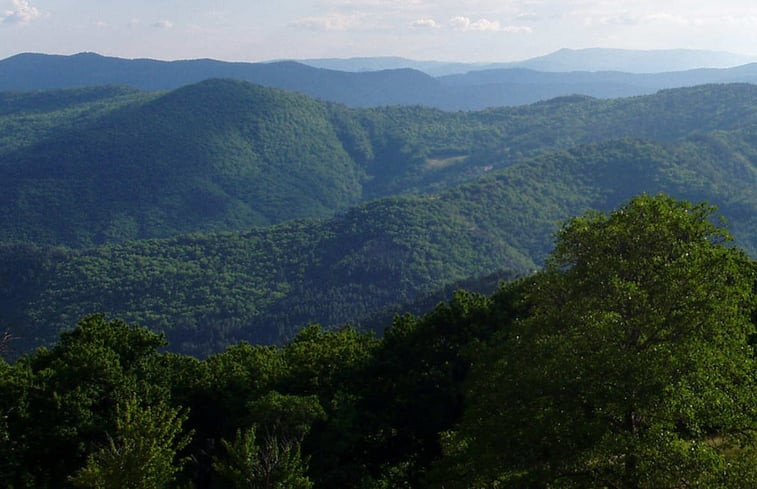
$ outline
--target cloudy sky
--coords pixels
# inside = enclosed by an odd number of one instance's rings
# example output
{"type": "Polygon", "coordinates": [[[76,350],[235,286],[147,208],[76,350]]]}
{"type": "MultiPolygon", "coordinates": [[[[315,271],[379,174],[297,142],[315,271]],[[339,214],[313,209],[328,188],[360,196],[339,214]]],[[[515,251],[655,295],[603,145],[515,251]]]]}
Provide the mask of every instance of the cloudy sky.
{"type": "Polygon", "coordinates": [[[639,49],[695,48],[757,55],[757,1],[751,0],[522,0],[191,0],[0,0],[0,59],[22,52],[69,53],[92,51],[111,56],[167,59],[208,58],[244,61],[296,58],[373,56],[394,56],[451,61],[513,61],[540,55],[562,48],[609,47],[639,49]]]}

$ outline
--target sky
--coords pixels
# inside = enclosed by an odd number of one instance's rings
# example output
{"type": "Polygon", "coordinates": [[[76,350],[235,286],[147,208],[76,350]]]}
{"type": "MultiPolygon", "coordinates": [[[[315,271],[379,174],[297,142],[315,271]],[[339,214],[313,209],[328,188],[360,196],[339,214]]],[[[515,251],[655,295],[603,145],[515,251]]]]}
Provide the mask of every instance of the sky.
{"type": "Polygon", "coordinates": [[[399,56],[419,60],[482,62],[518,61],[564,48],[600,47],[634,49],[694,48],[757,55],[757,1],[753,0],[505,0],[171,0],[0,0],[0,60],[22,52],[61,54],[89,52],[128,58],[182,59],[209,58],[231,61],[252,61],[338,57],[399,56]]]}

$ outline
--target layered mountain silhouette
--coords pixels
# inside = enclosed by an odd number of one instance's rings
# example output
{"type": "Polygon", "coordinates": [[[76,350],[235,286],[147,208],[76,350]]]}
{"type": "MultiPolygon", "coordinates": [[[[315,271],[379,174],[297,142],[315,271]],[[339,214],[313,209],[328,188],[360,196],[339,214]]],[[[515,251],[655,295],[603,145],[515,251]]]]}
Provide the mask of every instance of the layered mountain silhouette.
{"type": "Polygon", "coordinates": [[[390,69],[411,68],[435,76],[462,74],[474,71],[510,68],[522,68],[548,72],[592,71],[617,71],[629,73],[654,73],[691,70],[701,68],[727,68],[757,62],[757,56],[742,55],[726,52],[685,49],[655,50],[635,50],[600,48],[574,49],[564,48],[549,54],[520,61],[501,63],[474,63],[431,61],[420,61],[397,57],[373,57],[304,59],[296,61],[315,67],[344,71],[376,71],[390,69]]]}
{"type": "MultiPolygon", "coordinates": [[[[34,54],[20,54],[0,61],[0,90],[34,90],[111,85],[119,85],[148,90],[167,90],[213,78],[230,78],[297,92],[323,100],[336,102],[355,107],[373,107],[389,105],[419,105],[447,110],[473,110],[491,107],[526,104],[568,94],[579,94],[597,97],[615,97],[649,94],[661,89],[711,83],[756,82],[757,78],[757,63],[730,68],[675,71],[676,64],[664,73],[649,74],[597,71],[571,71],[559,74],[546,71],[537,71],[529,67],[553,70],[558,66],[588,66],[579,62],[558,61],[567,57],[582,59],[590,55],[585,52],[556,52],[549,62],[537,58],[520,66],[482,70],[477,68],[464,74],[434,77],[412,68],[354,72],[319,68],[292,61],[261,63],[232,63],[205,59],[166,62],[146,59],[121,59],[86,53],[69,56],[34,54]]],[[[602,52],[594,57],[613,59],[613,52],[602,52]]],[[[655,56],[662,59],[675,59],[674,52],[655,56]]],[[[653,57],[648,63],[665,64],[653,57]]]]}

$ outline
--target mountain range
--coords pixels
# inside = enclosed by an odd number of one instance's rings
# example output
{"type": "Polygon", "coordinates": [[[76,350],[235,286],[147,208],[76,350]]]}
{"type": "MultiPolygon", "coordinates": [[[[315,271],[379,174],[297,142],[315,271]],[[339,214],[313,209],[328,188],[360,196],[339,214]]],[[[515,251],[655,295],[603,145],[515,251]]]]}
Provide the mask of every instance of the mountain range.
{"type": "Polygon", "coordinates": [[[175,349],[203,356],[241,339],[259,343],[282,342],[308,321],[334,327],[345,323],[377,325],[371,320],[399,303],[411,303],[455,282],[500,271],[502,277],[527,274],[541,267],[559,222],[588,209],[611,210],[635,194],[660,192],[717,205],[741,247],[757,256],[757,87],[751,84],[711,85],[663,91],[649,96],[604,100],[574,95],[525,106],[455,113],[420,107],[350,108],[240,81],[210,80],[163,93],[112,87],[2,94],[0,106],[0,241],[0,323],[10,326],[21,350],[48,343],[85,313],[107,312],[167,333],[175,349]]]}
{"type": "Polygon", "coordinates": [[[584,97],[562,98],[534,105],[469,113],[450,113],[418,107],[351,109],[283,91],[232,80],[210,80],[164,93],[108,88],[2,95],[0,150],[0,239],[80,247],[134,239],[167,237],[182,233],[241,230],[256,226],[281,223],[294,218],[327,217],[363,201],[400,194],[436,192],[542,153],[605,140],[628,137],[669,143],[694,132],[749,130],[754,124],[757,87],[750,85],[709,86],[662,92],[657,95],[627,99],[601,100],[584,97]]]}
{"type": "Polygon", "coordinates": [[[757,57],[724,52],[686,49],[660,50],[634,50],[599,48],[575,49],[564,48],[549,54],[520,61],[500,63],[477,63],[426,61],[419,61],[396,57],[330,58],[294,60],[310,66],[335,70],[356,72],[408,68],[421,71],[435,77],[456,74],[462,74],[474,71],[510,68],[521,68],[545,72],[598,71],[616,71],[630,73],[655,73],[691,70],[701,68],[727,68],[757,62],[757,57]]]}
{"type": "MultiPolygon", "coordinates": [[[[706,65],[707,57],[720,59],[720,66],[744,58],[692,51],[652,52],[627,52],[622,56],[612,51],[562,51],[513,66],[473,66],[467,72],[435,77],[410,67],[372,71],[341,71],[316,67],[293,61],[258,63],[232,63],[206,59],[169,62],[145,59],[121,59],[85,53],[68,56],[24,53],[0,61],[0,90],[20,91],[112,85],[124,86],[146,90],[168,90],[214,78],[230,78],[297,92],[326,101],[331,101],[354,107],[374,107],[392,105],[420,105],[454,111],[526,104],[565,95],[579,94],[605,98],[650,94],[662,89],[713,83],[755,83],[757,79],[757,63],[727,68],[705,68],[675,71],[682,66],[693,66],[694,60],[699,60],[706,65]],[[633,73],[605,70],[613,65],[639,69],[670,66],[663,73],[633,73]],[[626,64],[612,65],[606,60],[624,60],[626,64]],[[641,58],[635,65],[630,60],[641,58]],[[558,68],[569,71],[551,72],[558,68]]],[[[404,66],[403,63],[388,63],[394,66],[404,66]]]]}

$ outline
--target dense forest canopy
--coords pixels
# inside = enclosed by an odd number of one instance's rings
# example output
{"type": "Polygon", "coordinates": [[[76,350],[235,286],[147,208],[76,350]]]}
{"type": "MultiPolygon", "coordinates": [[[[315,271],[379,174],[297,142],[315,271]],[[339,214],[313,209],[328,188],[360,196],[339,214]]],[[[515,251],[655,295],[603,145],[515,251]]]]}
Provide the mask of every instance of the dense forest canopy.
{"type": "MultiPolygon", "coordinates": [[[[230,80],[211,80],[163,94],[104,88],[1,95],[4,109],[0,117],[0,240],[81,247],[138,239],[167,237],[187,233],[241,230],[302,217],[327,217],[364,201],[400,194],[436,192],[534,157],[582,145],[629,138],[659,144],[697,159],[702,145],[710,180],[742,181],[747,188],[754,180],[754,131],[757,114],[757,88],[753,85],[716,85],[666,91],[650,96],[611,100],[568,97],[526,106],[467,113],[451,113],[418,107],[350,109],[290,93],[230,80]]],[[[696,167],[677,174],[683,185],[706,185],[696,167]]],[[[748,206],[754,202],[754,194],[737,192],[732,198],[748,206]]],[[[721,199],[707,198],[723,208],[721,199]]],[[[694,159],[680,163],[696,166],[694,159]]]]}
{"type": "Polygon", "coordinates": [[[672,489],[688,486],[729,489],[749,489],[757,485],[757,301],[757,264],[730,241],[730,234],[712,223],[713,208],[661,196],[637,196],[610,213],[591,212],[563,223],[544,270],[502,286],[491,296],[460,291],[425,316],[399,315],[381,338],[346,328],[330,332],[310,325],[281,347],[237,344],[204,360],[162,351],[165,339],[141,327],[99,316],[87,317],[49,349],[42,348],[10,364],[0,361],[0,485],[11,488],[104,487],[186,487],[231,488],[254,487],[346,488],[549,487],[672,489]]]}
{"type": "Polygon", "coordinates": [[[757,253],[757,153],[755,131],[757,93],[753,85],[722,85],[665,91],[652,96],[612,100],[566,97],[527,106],[456,114],[418,107],[352,109],[238,81],[212,80],[162,94],[107,88],[2,94],[0,162],[0,326],[16,338],[13,356],[51,342],[85,315],[101,311],[167,334],[172,350],[206,356],[240,340],[269,344],[285,342],[310,321],[331,328],[348,323],[382,332],[385,325],[375,320],[459,281],[497,273],[500,278],[530,273],[541,267],[550,249],[557,222],[590,208],[609,211],[636,194],[661,192],[696,202],[705,200],[718,206],[740,246],[753,256],[757,253]]]}
{"type": "Polygon", "coordinates": [[[728,204],[723,207],[746,250],[754,250],[757,209],[748,199],[756,190],[738,176],[751,168],[734,160],[732,177],[718,164],[739,150],[723,151],[716,137],[688,141],[676,150],[637,141],[622,141],[584,146],[515,164],[504,170],[435,195],[394,197],[361,205],[336,218],[320,221],[297,221],[245,232],[184,236],[162,240],[143,240],[78,251],[13,243],[0,247],[0,275],[7,285],[0,296],[6,323],[16,326],[17,346],[27,348],[54,340],[58,332],[92,311],[107,312],[167,333],[174,350],[204,355],[242,339],[257,343],[283,342],[308,321],[330,326],[361,323],[385,307],[410,302],[449,283],[502,270],[514,274],[529,273],[543,264],[557,220],[590,208],[609,208],[642,191],[665,191],[694,198],[708,195],[728,204]],[[698,160],[688,159],[692,151],[698,152],[698,160]]]}
{"type": "MultiPolygon", "coordinates": [[[[0,93],[0,428],[0,486],[11,488],[397,488],[754,489],[757,479],[757,87],[747,84],[707,85],[609,101],[574,94],[529,105],[454,113],[417,106],[352,108],[238,80],[213,79],[156,93],[115,87],[0,93]]],[[[422,91],[443,82],[403,70],[395,74],[422,91]]],[[[364,91],[391,82],[385,73],[366,75],[364,91]]],[[[289,62],[290,75],[304,67],[289,62]]]]}

